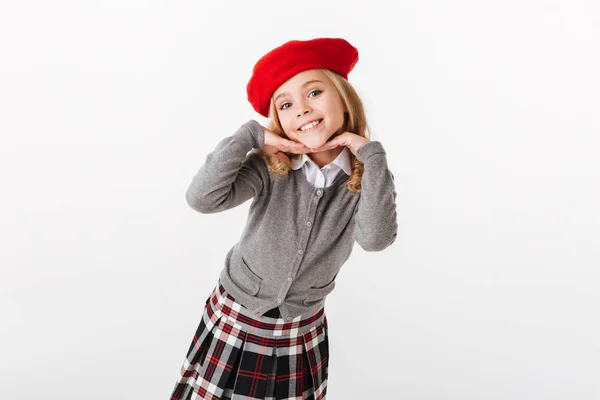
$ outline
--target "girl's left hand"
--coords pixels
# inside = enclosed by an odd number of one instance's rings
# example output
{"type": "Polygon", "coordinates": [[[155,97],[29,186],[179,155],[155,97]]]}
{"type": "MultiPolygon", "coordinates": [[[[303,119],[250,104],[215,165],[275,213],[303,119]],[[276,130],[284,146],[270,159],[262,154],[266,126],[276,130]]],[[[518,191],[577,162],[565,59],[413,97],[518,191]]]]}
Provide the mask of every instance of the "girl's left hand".
{"type": "Polygon", "coordinates": [[[320,147],[318,148],[311,148],[311,152],[319,152],[335,148],[339,146],[344,146],[348,147],[351,152],[356,156],[359,148],[370,141],[366,138],[351,132],[345,132],[330,140],[320,147]]]}

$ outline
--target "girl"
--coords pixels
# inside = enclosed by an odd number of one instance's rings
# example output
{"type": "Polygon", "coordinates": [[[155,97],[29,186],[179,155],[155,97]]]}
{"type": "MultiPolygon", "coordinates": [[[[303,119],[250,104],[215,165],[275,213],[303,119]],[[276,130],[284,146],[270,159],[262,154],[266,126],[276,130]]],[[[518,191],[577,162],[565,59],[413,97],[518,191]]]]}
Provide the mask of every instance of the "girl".
{"type": "Polygon", "coordinates": [[[186,193],[186,200],[193,209],[202,213],[215,213],[233,208],[252,198],[247,222],[240,239],[228,252],[216,286],[206,301],[201,321],[188,351],[170,399],[326,399],[329,353],[328,325],[324,310],[325,297],[335,288],[335,278],[357,242],[365,251],[382,251],[395,241],[397,229],[394,181],[387,164],[386,153],[380,141],[370,141],[362,102],[346,78],[358,60],[358,50],[342,38],[320,38],[305,41],[290,41],[264,55],[256,64],[247,86],[248,100],[259,114],[270,119],[268,129],[253,120],[246,122],[232,135],[220,141],[194,177],[186,193]]]}

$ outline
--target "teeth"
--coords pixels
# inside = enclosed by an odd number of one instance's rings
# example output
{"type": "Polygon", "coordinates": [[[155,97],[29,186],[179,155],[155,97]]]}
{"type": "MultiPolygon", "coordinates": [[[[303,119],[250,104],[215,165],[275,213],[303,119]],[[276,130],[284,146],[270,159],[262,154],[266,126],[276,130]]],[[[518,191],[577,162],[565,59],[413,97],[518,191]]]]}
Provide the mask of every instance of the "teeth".
{"type": "Polygon", "coordinates": [[[301,127],[300,130],[305,131],[312,128],[320,123],[320,121],[314,121],[314,122],[307,124],[301,127]]]}

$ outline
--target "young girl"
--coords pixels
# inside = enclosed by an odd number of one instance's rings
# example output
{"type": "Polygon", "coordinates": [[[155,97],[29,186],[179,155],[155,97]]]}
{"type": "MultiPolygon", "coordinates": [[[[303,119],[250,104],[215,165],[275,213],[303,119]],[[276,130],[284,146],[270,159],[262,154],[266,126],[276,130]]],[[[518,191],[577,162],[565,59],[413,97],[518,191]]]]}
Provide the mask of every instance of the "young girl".
{"type": "Polygon", "coordinates": [[[382,251],[394,242],[397,230],[394,182],[382,143],[368,139],[366,118],[361,101],[346,78],[358,60],[358,50],[342,38],[319,38],[305,41],[290,41],[264,55],[256,64],[247,86],[248,100],[258,113],[270,119],[268,129],[253,120],[246,122],[232,135],[221,140],[194,177],[186,193],[186,200],[193,209],[202,213],[214,213],[231,209],[252,198],[247,222],[240,239],[228,252],[217,284],[205,303],[203,314],[170,399],[326,399],[329,353],[328,325],[324,310],[325,297],[335,288],[335,279],[341,267],[349,257],[356,241],[365,251],[382,251]]]}

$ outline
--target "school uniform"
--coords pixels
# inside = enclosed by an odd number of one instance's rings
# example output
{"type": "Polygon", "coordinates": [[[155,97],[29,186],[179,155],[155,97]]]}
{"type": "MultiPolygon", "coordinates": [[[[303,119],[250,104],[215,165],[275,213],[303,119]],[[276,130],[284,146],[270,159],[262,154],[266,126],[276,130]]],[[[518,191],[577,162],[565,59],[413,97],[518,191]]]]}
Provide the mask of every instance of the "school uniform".
{"type": "Polygon", "coordinates": [[[360,194],[347,191],[344,186],[351,172],[351,153],[346,147],[332,163],[320,168],[305,154],[292,157],[292,170],[283,179],[269,170],[265,161],[257,150],[264,146],[264,131],[256,121],[249,120],[233,134],[220,142],[194,177],[186,193],[187,203],[198,212],[213,213],[230,209],[252,198],[248,219],[240,240],[228,252],[216,286],[205,303],[203,316],[189,349],[171,397],[172,400],[212,399],[326,399],[329,353],[328,325],[324,309],[325,298],[335,288],[335,278],[357,242],[365,251],[381,251],[395,241],[397,229],[393,176],[387,167],[386,153],[379,141],[368,142],[358,150],[356,157],[365,164],[360,194]]]}

